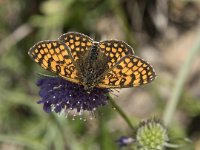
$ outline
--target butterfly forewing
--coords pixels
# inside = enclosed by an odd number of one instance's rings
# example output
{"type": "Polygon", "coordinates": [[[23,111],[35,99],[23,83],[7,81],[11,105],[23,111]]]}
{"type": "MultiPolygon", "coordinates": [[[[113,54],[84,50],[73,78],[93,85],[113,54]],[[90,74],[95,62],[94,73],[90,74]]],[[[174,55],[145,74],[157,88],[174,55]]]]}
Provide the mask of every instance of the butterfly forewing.
{"type": "Polygon", "coordinates": [[[84,55],[88,52],[87,51],[91,49],[93,42],[93,40],[89,37],[83,34],[75,32],[70,32],[65,34],[64,34],[60,36],[59,40],[65,43],[70,49],[71,54],[74,60],[76,61],[80,59],[80,57],[86,56],[84,55]]]}
{"type": "Polygon", "coordinates": [[[122,41],[114,40],[109,40],[105,41],[101,41],[99,44],[99,47],[102,52],[107,56],[108,60],[108,64],[109,68],[111,68],[123,57],[127,55],[133,55],[134,51],[133,50],[129,45],[122,41]]]}
{"type": "Polygon", "coordinates": [[[58,41],[41,41],[34,45],[29,51],[29,53],[28,53],[33,60],[41,65],[44,69],[49,70],[70,81],[75,83],[79,83],[77,72],[75,65],[73,64],[73,60],[70,55],[70,53],[68,47],[64,44],[58,41]]]}
{"type": "Polygon", "coordinates": [[[124,88],[137,86],[141,85],[146,84],[154,80],[156,75],[152,67],[146,62],[138,57],[131,55],[130,55],[123,57],[110,71],[106,72],[106,73],[101,81],[98,86],[104,88],[124,88]]]}

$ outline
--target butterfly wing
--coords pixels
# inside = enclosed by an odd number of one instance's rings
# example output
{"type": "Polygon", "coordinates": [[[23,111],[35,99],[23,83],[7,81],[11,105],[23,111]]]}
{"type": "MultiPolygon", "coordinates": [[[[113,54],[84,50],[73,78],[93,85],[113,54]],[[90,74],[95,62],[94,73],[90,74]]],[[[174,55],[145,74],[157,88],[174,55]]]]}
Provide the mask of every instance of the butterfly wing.
{"type": "Polygon", "coordinates": [[[113,68],[106,72],[103,78],[99,84],[98,83],[98,87],[105,88],[125,88],[138,86],[149,83],[150,82],[154,80],[156,75],[152,67],[145,61],[140,58],[133,55],[129,55],[124,57],[118,62],[116,64],[113,68]]]}
{"type": "Polygon", "coordinates": [[[88,50],[90,50],[93,44],[93,38],[92,40],[89,36],[76,32],[69,32],[64,34],[59,37],[59,40],[65,43],[70,49],[70,51],[74,60],[75,60],[76,63],[80,58],[81,57],[85,56],[85,54],[86,54],[88,50]]]}
{"type": "Polygon", "coordinates": [[[78,72],[76,69],[75,65],[74,65],[72,57],[69,51],[69,49],[65,44],[58,41],[53,41],[47,40],[49,41],[43,41],[39,42],[32,47],[29,51],[28,53],[31,58],[46,70],[49,70],[70,81],[75,83],[79,83],[78,76],[78,72]]]}
{"type": "Polygon", "coordinates": [[[103,52],[107,57],[108,63],[109,69],[110,69],[122,58],[127,55],[133,55],[134,52],[131,46],[130,46],[126,43],[122,41],[114,40],[105,40],[107,41],[102,41],[99,43],[99,47],[102,53],[103,52]]]}

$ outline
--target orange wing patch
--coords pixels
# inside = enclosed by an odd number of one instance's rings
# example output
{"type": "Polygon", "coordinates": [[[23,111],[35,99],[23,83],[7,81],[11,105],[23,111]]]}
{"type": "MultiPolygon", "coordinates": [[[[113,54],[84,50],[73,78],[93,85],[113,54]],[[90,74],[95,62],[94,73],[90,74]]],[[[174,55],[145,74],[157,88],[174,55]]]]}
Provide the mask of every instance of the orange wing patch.
{"type": "Polygon", "coordinates": [[[80,33],[74,32],[71,32],[64,34],[60,36],[59,40],[65,43],[70,49],[71,54],[75,61],[77,61],[80,57],[85,55],[91,48],[93,43],[93,40],[89,37],[86,35],[80,33]]]}
{"type": "Polygon", "coordinates": [[[122,41],[112,40],[108,40],[106,41],[101,41],[99,44],[99,46],[101,50],[108,58],[108,64],[109,68],[111,68],[123,57],[127,55],[133,55],[134,53],[133,49],[129,45],[122,41]]]}
{"type": "Polygon", "coordinates": [[[68,80],[75,83],[79,83],[78,77],[78,73],[72,61],[73,61],[70,56],[68,47],[60,42],[58,41],[41,41],[33,46],[29,51],[28,53],[32,59],[45,69],[51,71],[68,80]]]}
{"type": "Polygon", "coordinates": [[[154,80],[156,75],[153,69],[149,64],[138,57],[132,55],[128,55],[128,56],[123,57],[111,70],[105,73],[104,77],[99,84],[98,87],[105,88],[125,88],[138,86],[149,83],[150,82],[154,80]]]}

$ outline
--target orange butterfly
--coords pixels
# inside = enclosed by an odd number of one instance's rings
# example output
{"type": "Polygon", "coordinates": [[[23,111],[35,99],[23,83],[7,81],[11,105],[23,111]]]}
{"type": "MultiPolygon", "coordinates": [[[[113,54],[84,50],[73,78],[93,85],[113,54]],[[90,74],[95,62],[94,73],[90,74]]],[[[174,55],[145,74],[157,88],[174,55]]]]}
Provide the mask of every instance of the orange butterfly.
{"type": "Polygon", "coordinates": [[[145,61],[138,57],[134,55],[134,51],[129,45],[122,41],[114,40],[109,40],[97,42],[92,39],[88,36],[80,33],[74,32],[70,32],[60,36],[59,40],[51,40],[41,41],[36,44],[30,49],[28,53],[33,60],[41,65],[45,69],[49,70],[55,73],[61,77],[72,82],[83,85],[86,89],[90,89],[94,87],[105,88],[125,88],[138,86],[149,83],[155,79],[155,73],[153,68],[145,61]]]}

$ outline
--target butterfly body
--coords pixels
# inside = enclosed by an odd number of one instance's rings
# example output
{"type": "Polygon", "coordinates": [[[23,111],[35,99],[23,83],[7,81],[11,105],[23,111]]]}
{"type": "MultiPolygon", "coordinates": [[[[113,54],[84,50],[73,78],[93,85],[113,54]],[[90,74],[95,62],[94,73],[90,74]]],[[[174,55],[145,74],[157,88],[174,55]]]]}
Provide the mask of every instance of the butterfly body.
{"type": "Polygon", "coordinates": [[[80,33],[74,32],[70,32],[60,36],[59,40],[46,41],[42,41],[37,43],[30,49],[28,53],[33,60],[41,65],[45,69],[55,73],[61,77],[69,81],[79,84],[83,85],[86,89],[90,90],[94,87],[105,88],[124,88],[138,86],[149,83],[155,79],[155,73],[152,67],[147,62],[140,58],[134,55],[134,51],[129,45],[122,41],[114,40],[109,40],[97,42],[92,39],[88,36],[80,33]]]}
{"type": "Polygon", "coordinates": [[[84,55],[86,56],[81,57],[79,61],[78,60],[78,65],[80,69],[80,82],[81,80],[83,84],[85,88],[85,89],[89,90],[96,86],[97,86],[101,79],[101,75],[108,69],[107,60],[107,56],[106,56],[100,51],[98,47],[99,47],[98,42],[94,42],[90,50],[84,55]]]}
{"type": "Polygon", "coordinates": [[[90,62],[91,61],[92,64],[92,61],[98,60],[97,59],[100,52],[98,48],[99,47],[99,43],[97,42],[93,42],[93,44],[91,48],[91,50],[89,50],[89,54],[88,58],[90,62]]]}

